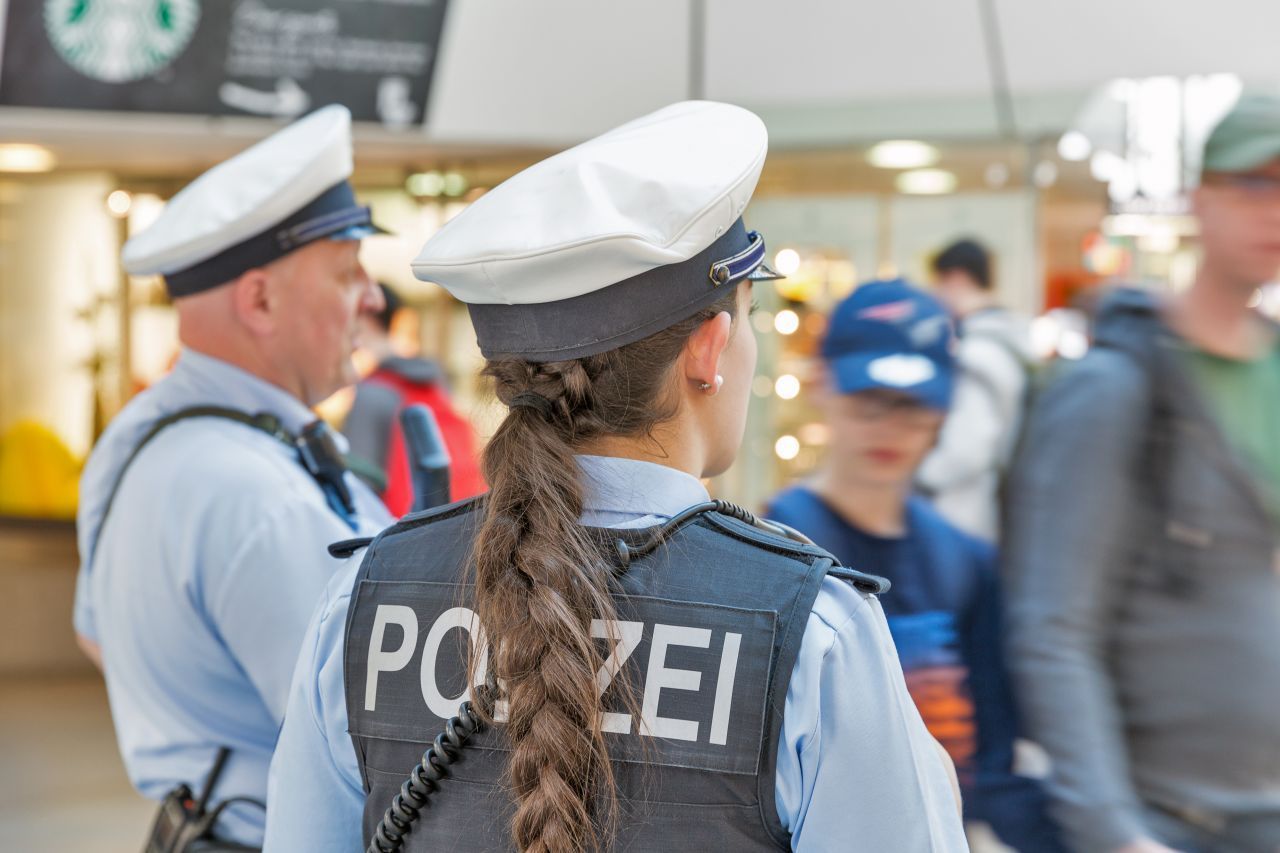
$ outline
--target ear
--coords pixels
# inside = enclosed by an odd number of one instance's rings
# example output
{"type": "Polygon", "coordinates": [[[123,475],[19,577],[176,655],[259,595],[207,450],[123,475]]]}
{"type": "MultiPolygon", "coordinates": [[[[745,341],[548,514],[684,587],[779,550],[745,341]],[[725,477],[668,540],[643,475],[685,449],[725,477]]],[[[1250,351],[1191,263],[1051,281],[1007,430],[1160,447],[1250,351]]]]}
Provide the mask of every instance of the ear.
{"type": "Polygon", "coordinates": [[[265,268],[255,268],[244,273],[232,283],[234,312],[241,324],[257,335],[269,335],[275,331],[280,307],[280,299],[275,287],[275,280],[265,268]]]}
{"type": "Polygon", "coordinates": [[[728,343],[732,328],[732,318],[728,312],[720,312],[715,316],[701,324],[686,342],[683,354],[684,375],[686,380],[696,386],[708,385],[715,386],[719,368],[720,359],[728,343]]]}

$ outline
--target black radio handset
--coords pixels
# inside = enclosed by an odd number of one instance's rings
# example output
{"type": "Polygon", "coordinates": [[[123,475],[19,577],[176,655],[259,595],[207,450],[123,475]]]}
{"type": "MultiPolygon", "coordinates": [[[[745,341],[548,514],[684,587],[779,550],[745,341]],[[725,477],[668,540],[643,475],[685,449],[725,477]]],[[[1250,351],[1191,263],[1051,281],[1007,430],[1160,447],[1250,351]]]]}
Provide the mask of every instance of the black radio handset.
{"type": "Polygon", "coordinates": [[[336,443],[332,431],[323,420],[316,420],[307,425],[298,436],[295,443],[303,466],[321,486],[332,503],[336,501],[335,510],[349,519],[355,515],[355,506],[353,496],[344,476],[347,469],[343,456],[336,443]]]}

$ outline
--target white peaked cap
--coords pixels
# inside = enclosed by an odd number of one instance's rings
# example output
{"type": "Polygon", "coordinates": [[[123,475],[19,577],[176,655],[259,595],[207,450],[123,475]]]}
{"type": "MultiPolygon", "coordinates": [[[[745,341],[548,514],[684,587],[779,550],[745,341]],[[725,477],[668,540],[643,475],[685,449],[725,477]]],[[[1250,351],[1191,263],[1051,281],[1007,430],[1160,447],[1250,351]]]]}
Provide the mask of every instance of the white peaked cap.
{"type": "Polygon", "coordinates": [[[748,277],[774,277],[762,266],[764,240],[745,230],[740,221],[761,173],[767,150],[767,131],[762,121],[746,109],[723,103],[693,101],[674,104],[628,123],[534,165],[486,193],[429,239],[412,265],[417,278],[439,284],[470,307],[484,354],[516,354],[536,360],[570,358],[617,347],[676,323],[724,295],[723,285],[748,277]],[[498,306],[531,306],[529,311],[501,311],[498,306]],[[717,262],[719,281],[708,277],[717,262]]]}
{"type": "MultiPolygon", "coordinates": [[[[314,112],[207,171],[171,199],[158,219],[148,228],[127,242],[121,255],[126,270],[133,274],[161,274],[167,277],[190,271],[203,283],[210,277],[195,268],[217,260],[209,272],[215,278],[232,270],[236,275],[317,239],[345,235],[355,238],[379,231],[369,224],[367,209],[357,207],[348,180],[353,168],[350,113],[344,106],[330,105],[314,112]]],[[[206,288],[208,283],[188,289],[192,292],[206,288]]]]}

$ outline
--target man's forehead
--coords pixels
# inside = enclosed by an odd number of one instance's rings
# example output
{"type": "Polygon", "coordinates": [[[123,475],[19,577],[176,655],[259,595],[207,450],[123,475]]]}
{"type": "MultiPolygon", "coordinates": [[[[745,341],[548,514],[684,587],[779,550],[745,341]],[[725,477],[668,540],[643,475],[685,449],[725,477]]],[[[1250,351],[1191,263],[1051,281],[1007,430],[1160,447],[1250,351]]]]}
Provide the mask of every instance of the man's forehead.
{"type": "Polygon", "coordinates": [[[1218,181],[1227,181],[1240,176],[1258,176],[1280,178],[1280,156],[1269,161],[1249,169],[1237,171],[1205,171],[1205,183],[1211,183],[1218,181]]]}

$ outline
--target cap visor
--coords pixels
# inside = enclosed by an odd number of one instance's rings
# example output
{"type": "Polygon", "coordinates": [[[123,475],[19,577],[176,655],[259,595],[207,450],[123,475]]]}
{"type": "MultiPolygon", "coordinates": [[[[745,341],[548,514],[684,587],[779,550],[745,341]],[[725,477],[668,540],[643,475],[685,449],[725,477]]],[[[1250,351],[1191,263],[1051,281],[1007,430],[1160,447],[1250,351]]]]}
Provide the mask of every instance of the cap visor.
{"type": "Polygon", "coordinates": [[[336,241],[358,240],[373,236],[393,234],[373,223],[346,227],[325,237],[329,240],[336,241]]]}
{"type": "Polygon", "coordinates": [[[1202,171],[1209,172],[1236,173],[1245,172],[1263,166],[1280,157],[1280,131],[1260,135],[1253,138],[1239,141],[1231,145],[1221,145],[1219,150],[1207,152],[1202,171]]]}
{"type": "Polygon", "coordinates": [[[838,357],[827,362],[837,390],[844,395],[879,389],[901,393],[914,398],[926,407],[943,410],[947,409],[951,403],[953,380],[947,371],[937,370],[933,376],[916,383],[891,383],[878,380],[871,375],[871,363],[896,353],[877,352],[873,353],[860,353],[838,357]]]}
{"type": "Polygon", "coordinates": [[[763,262],[745,277],[753,281],[764,281],[785,279],[786,277],[778,273],[763,262]]]}

